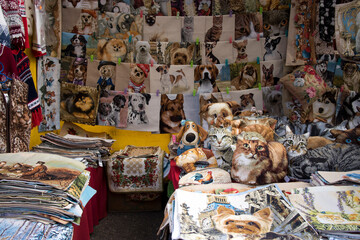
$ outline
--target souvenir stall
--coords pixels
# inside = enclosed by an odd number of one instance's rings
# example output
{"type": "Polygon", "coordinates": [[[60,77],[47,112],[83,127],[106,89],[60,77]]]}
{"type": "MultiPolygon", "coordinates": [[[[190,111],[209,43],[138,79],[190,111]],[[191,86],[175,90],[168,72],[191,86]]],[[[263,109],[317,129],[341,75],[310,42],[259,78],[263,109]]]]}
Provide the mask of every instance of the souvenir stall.
{"type": "Polygon", "coordinates": [[[167,0],[10,0],[0,0],[0,73],[1,77],[0,116],[0,188],[8,193],[0,195],[0,238],[89,239],[95,225],[111,211],[164,211],[164,219],[158,230],[159,239],[353,239],[360,238],[360,148],[360,0],[340,0],[224,0],[171,1],[167,0]],[[168,204],[161,204],[165,196],[168,204]]]}

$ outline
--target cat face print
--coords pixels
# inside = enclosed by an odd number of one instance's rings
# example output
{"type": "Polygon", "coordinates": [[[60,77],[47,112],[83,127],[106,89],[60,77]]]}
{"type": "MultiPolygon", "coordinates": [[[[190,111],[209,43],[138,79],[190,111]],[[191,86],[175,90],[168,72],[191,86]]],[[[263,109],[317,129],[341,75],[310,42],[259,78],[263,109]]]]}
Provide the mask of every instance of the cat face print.
{"type": "Polygon", "coordinates": [[[358,126],[352,129],[346,130],[336,130],[334,129],[330,130],[331,134],[335,137],[335,142],[347,144],[355,144],[360,145],[360,125],[358,125],[358,126]]]}
{"type": "Polygon", "coordinates": [[[286,133],[283,141],[282,142],[284,146],[286,149],[288,156],[289,159],[299,156],[304,155],[307,151],[307,144],[310,133],[308,132],[304,134],[299,135],[293,134],[292,130],[290,129],[288,125],[286,125],[286,133]]]}
{"type": "Polygon", "coordinates": [[[288,10],[275,10],[271,11],[268,11],[263,13],[264,20],[263,18],[264,25],[263,27],[264,29],[264,37],[269,37],[276,36],[285,35],[288,28],[289,18],[289,14],[288,10]]]}
{"type": "Polygon", "coordinates": [[[232,146],[233,140],[231,132],[231,126],[227,128],[219,127],[212,126],[209,131],[208,134],[209,142],[213,150],[223,150],[227,149],[232,146]]]}

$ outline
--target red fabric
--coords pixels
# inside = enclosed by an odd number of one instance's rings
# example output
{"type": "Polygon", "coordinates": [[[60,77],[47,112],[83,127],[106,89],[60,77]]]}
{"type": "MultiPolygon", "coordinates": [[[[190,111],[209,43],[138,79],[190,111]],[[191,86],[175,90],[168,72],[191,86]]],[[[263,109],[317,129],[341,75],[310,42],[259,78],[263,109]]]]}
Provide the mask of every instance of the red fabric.
{"type": "Polygon", "coordinates": [[[175,191],[178,187],[179,189],[179,178],[181,170],[180,168],[176,166],[176,163],[174,159],[173,158],[170,162],[170,171],[168,176],[169,180],[171,180],[173,184],[175,191]]]}
{"type": "Polygon", "coordinates": [[[32,128],[38,126],[39,126],[43,119],[41,108],[38,109],[33,112],[32,113],[32,128]]]}
{"type": "Polygon", "coordinates": [[[25,47],[26,49],[30,48],[29,36],[28,35],[27,19],[26,17],[22,17],[24,27],[25,31],[25,37],[24,35],[25,39],[25,47]]]}
{"type": "Polygon", "coordinates": [[[78,226],[73,223],[74,231],[73,236],[73,240],[90,240],[90,235],[93,231],[93,227],[99,223],[99,220],[107,216],[107,188],[105,170],[106,169],[98,167],[99,168],[87,168],[86,170],[90,171],[90,176],[91,176],[90,180],[89,185],[97,191],[96,193],[90,200],[85,207],[84,211],[82,215],[80,225],[78,226]]]}

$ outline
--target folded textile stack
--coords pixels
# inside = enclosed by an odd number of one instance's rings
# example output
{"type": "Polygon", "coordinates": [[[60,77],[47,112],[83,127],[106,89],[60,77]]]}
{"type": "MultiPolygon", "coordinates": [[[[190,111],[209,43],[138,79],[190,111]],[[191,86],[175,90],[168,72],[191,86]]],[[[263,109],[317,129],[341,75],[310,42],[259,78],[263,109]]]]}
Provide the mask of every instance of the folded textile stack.
{"type": "Polygon", "coordinates": [[[110,148],[115,140],[92,137],[85,137],[77,136],[69,134],[62,136],[52,133],[47,133],[39,138],[43,141],[40,145],[33,147],[32,151],[37,152],[49,153],[56,154],[75,159],[78,159],[86,165],[93,167],[102,166],[102,160],[110,156],[110,148]]]}
{"type": "Polygon", "coordinates": [[[169,201],[165,213],[165,218],[159,230],[164,230],[168,226],[171,233],[171,239],[268,239],[319,239],[320,237],[311,226],[290,203],[280,190],[277,185],[270,185],[258,187],[250,187],[245,185],[232,183],[233,184],[221,184],[207,185],[205,192],[195,185],[182,188],[176,190],[173,196],[169,201]]]}
{"type": "Polygon", "coordinates": [[[360,187],[352,186],[317,186],[319,187],[294,188],[288,196],[293,205],[302,215],[321,235],[330,239],[360,239],[360,187]]]}
{"type": "MultiPolygon", "coordinates": [[[[84,207],[96,191],[89,186],[90,172],[85,170],[86,166],[82,163],[73,159],[68,158],[52,154],[23,152],[25,153],[0,154],[0,214],[1,218],[7,218],[37,221],[48,224],[52,224],[56,223],[65,225],[71,223],[79,224],[84,207]]],[[[1,222],[6,220],[0,219],[1,222]]]]}
{"type": "Polygon", "coordinates": [[[311,175],[311,184],[314,186],[321,186],[325,185],[342,184],[349,185],[356,184],[360,184],[360,170],[354,170],[356,171],[342,172],[318,171],[311,175]]]}

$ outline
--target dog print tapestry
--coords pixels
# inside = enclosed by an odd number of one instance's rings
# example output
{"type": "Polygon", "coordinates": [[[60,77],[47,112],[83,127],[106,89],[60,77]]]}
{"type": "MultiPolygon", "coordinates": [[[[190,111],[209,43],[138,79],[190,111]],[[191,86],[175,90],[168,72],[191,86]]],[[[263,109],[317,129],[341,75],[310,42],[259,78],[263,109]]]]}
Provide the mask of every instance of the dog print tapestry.
{"type": "Polygon", "coordinates": [[[66,82],[71,83],[76,85],[80,85],[84,86],[87,85],[87,75],[88,63],[88,59],[84,58],[79,58],[71,57],[67,56],[69,57],[63,57],[61,60],[61,65],[60,78],[61,82],[66,82]]]}
{"type": "Polygon", "coordinates": [[[134,42],[129,43],[129,40],[112,38],[110,39],[98,39],[90,38],[91,42],[88,43],[88,48],[87,55],[89,58],[93,58],[98,60],[111,61],[118,63],[119,62],[125,63],[129,63],[133,62],[134,58],[134,50],[135,52],[134,42]]]}
{"type": "Polygon", "coordinates": [[[180,189],[176,191],[173,203],[173,212],[169,213],[171,225],[172,239],[212,239],[216,240],[225,239],[292,239],[297,240],[309,238],[314,239],[320,239],[316,232],[299,213],[296,209],[291,207],[290,203],[276,185],[269,185],[264,187],[260,187],[239,193],[221,195],[204,193],[189,191],[185,191],[180,189]],[[295,227],[302,225],[301,230],[295,227]]]}
{"type": "Polygon", "coordinates": [[[65,32],[74,33],[84,35],[91,35],[97,32],[97,13],[95,10],[91,10],[74,8],[65,8],[61,10],[64,17],[65,16],[62,21],[62,31],[65,32]]]}
{"type": "Polygon", "coordinates": [[[60,109],[60,116],[61,120],[65,121],[81,123],[86,124],[95,125],[96,121],[96,117],[98,109],[99,97],[99,92],[96,88],[85,86],[76,85],[68,83],[62,83],[61,86],[60,109]]]}
{"type": "Polygon", "coordinates": [[[261,81],[261,85],[262,87],[273,86],[277,85],[280,79],[281,78],[285,75],[284,72],[285,71],[284,67],[285,61],[283,60],[273,60],[269,61],[260,61],[260,69],[261,75],[260,77],[261,81]]]}
{"type": "Polygon", "coordinates": [[[99,38],[111,38],[124,39],[128,40],[130,37],[132,41],[133,40],[142,40],[142,35],[143,19],[138,15],[134,15],[129,13],[117,12],[104,12],[99,15],[97,21],[98,27],[96,35],[99,38]]]}
{"type": "Polygon", "coordinates": [[[282,85],[275,85],[277,86],[266,87],[262,87],[262,90],[264,107],[263,109],[266,114],[273,117],[280,117],[284,116],[284,114],[282,106],[282,85]]]}
{"type": "Polygon", "coordinates": [[[150,92],[154,93],[159,92],[162,94],[169,94],[188,93],[192,93],[194,88],[194,68],[188,65],[155,65],[152,67],[150,67],[150,92]]]}
{"type": "Polygon", "coordinates": [[[67,56],[81,58],[85,58],[86,56],[87,43],[88,41],[89,35],[84,35],[71,33],[63,32],[62,35],[62,40],[61,44],[62,44],[61,48],[62,50],[61,57],[67,56]]]}
{"type": "Polygon", "coordinates": [[[126,90],[130,93],[150,93],[150,65],[146,64],[124,63],[120,63],[122,64],[116,66],[116,76],[117,82],[115,90],[122,91],[126,90]]]}
{"type": "Polygon", "coordinates": [[[218,42],[202,42],[201,45],[201,57],[202,59],[201,64],[224,64],[228,61],[228,64],[235,62],[236,56],[238,55],[235,55],[236,50],[234,49],[233,44],[228,41],[220,41],[218,42]]]}
{"type": "Polygon", "coordinates": [[[115,90],[117,82],[116,81],[116,65],[114,62],[108,61],[104,61],[94,60],[88,62],[87,81],[86,87],[87,86],[94,87],[100,91],[100,97],[102,97],[105,93],[105,91],[115,90]]]}
{"type": "Polygon", "coordinates": [[[71,8],[88,9],[94,9],[92,10],[98,9],[98,0],[62,0],[62,4],[63,8],[71,8]]]}
{"type": "Polygon", "coordinates": [[[181,32],[182,22],[181,18],[166,16],[154,16],[154,17],[153,21],[149,24],[146,20],[143,27],[143,39],[144,41],[165,42],[181,42],[181,32]]]}
{"type": "Polygon", "coordinates": [[[344,86],[345,89],[358,92],[360,89],[360,65],[355,62],[346,61],[336,62],[336,68],[334,73],[334,77],[333,84],[337,87],[341,88],[340,87],[344,86]]]}
{"type": "Polygon", "coordinates": [[[360,61],[360,5],[356,1],[349,3],[340,5],[336,5],[335,28],[336,46],[341,58],[346,59],[352,61],[360,61]]]}
{"type": "Polygon", "coordinates": [[[97,125],[108,126],[114,126],[118,128],[125,128],[127,125],[128,103],[128,95],[121,91],[107,91],[99,100],[99,104],[97,116],[97,125]]]}
{"type": "Polygon", "coordinates": [[[233,50],[233,58],[235,63],[244,62],[252,62],[260,60],[262,60],[261,55],[262,55],[261,46],[262,46],[260,42],[255,39],[247,39],[245,40],[238,40],[233,42],[232,44],[233,50]]]}
{"type": "MultiPolygon", "coordinates": [[[[45,8],[45,21],[40,23],[45,25],[46,48],[47,55],[53,57],[60,58],[61,54],[61,44],[62,20],[62,12],[61,1],[47,1],[45,8]]],[[[36,24],[38,24],[39,19],[36,17],[36,24]]],[[[29,22],[33,23],[27,19],[29,29],[29,22]]],[[[27,34],[32,35],[29,30],[27,34]]],[[[34,41],[33,44],[38,42],[34,41]]],[[[25,6],[29,8],[31,6],[25,6]]]]}
{"type": "Polygon", "coordinates": [[[287,46],[287,37],[283,35],[284,36],[279,36],[263,38],[260,39],[262,47],[261,59],[262,61],[281,60],[285,59],[287,51],[286,52],[287,46]]]}
{"type": "Polygon", "coordinates": [[[347,121],[347,129],[352,129],[356,127],[360,124],[360,93],[358,93],[354,91],[349,91],[345,90],[341,93],[339,93],[340,101],[340,109],[336,111],[336,124],[339,124],[343,122],[343,121],[347,121]]]}
{"type": "Polygon", "coordinates": [[[193,120],[196,124],[200,124],[200,120],[198,112],[199,112],[199,101],[198,96],[194,96],[191,94],[162,94],[161,97],[160,123],[160,133],[179,133],[181,126],[181,120],[191,119],[192,122],[193,120]]]}
{"type": "Polygon", "coordinates": [[[43,119],[38,128],[39,132],[50,131],[56,130],[60,129],[60,72],[60,63],[57,58],[49,57],[40,57],[37,62],[37,68],[42,70],[37,72],[37,85],[43,119]]]}
{"type": "Polygon", "coordinates": [[[246,63],[234,63],[230,65],[231,85],[231,89],[234,90],[243,90],[251,88],[257,87],[260,82],[260,65],[255,62],[250,62],[246,63]]]}
{"type": "Polygon", "coordinates": [[[198,94],[218,92],[224,92],[228,89],[230,89],[230,69],[229,65],[223,64],[209,64],[207,65],[199,65],[195,67],[194,72],[195,89],[198,94]]]}
{"type": "Polygon", "coordinates": [[[141,131],[159,132],[160,114],[160,108],[161,96],[156,94],[142,93],[130,93],[128,99],[128,107],[127,126],[124,130],[141,131]]]}
{"type": "Polygon", "coordinates": [[[251,110],[255,111],[258,110],[262,111],[263,109],[263,97],[262,92],[261,90],[257,88],[252,88],[254,89],[250,89],[238,91],[230,91],[229,93],[231,97],[232,100],[238,102],[240,105],[241,110],[251,110]]]}

